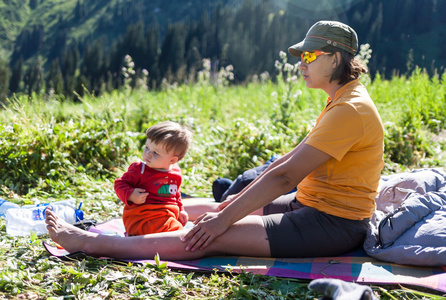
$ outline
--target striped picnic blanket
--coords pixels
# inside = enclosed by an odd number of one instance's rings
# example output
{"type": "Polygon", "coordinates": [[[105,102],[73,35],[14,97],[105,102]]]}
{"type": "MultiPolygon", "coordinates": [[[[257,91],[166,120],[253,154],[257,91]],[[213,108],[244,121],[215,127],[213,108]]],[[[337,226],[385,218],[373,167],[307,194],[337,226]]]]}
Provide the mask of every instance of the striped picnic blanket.
{"type": "MultiPolygon", "coordinates": [[[[422,287],[446,293],[446,267],[422,267],[396,264],[380,261],[367,255],[363,249],[358,249],[344,255],[335,257],[301,258],[264,258],[223,256],[184,261],[167,261],[167,266],[172,269],[178,269],[196,271],[215,271],[248,272],[262,275],[303,279],[334,278],[346,281],[367,284],[397,284],[422,287]]],[[[121,220],[115,219],[92,227],[88,230],[100,234],[117,235],[125,235],[124,228],[121,220]]],[[[79,259],[87,257],[84,252],[69,253],[62,249],[43,243],[49,254],[65,259],[79,259]]],[[[128,262],[156,264],[154,260],[118,260],[128,262]]],[[[112,258],[102,258],[112,260],[112,258]]]]}

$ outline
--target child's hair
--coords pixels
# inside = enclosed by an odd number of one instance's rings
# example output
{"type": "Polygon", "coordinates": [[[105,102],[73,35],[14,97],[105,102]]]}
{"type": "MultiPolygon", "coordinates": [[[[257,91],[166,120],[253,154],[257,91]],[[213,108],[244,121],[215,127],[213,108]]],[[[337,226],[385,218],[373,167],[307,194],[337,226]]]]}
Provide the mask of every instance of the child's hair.
{"type": "Polygon", "coordinates": [[[187,128],[177,123],[170,121],[167,121],[154,125],[147,129],[146,133],[147,139],[149,139],[156,144],[163,144],[167,152],[173,151],[174,155],[178,156],[179,160],[183,158],[187,152],[192,140],[192,132],[187,128]]]}

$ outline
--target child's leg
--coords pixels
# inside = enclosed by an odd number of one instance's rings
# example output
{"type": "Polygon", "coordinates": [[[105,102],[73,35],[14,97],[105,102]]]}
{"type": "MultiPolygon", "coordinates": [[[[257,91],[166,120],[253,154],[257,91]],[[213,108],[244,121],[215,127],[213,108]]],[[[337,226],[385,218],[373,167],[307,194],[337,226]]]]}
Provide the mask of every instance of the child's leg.
{"type": "MultiPolygon", "coordinates": [[[[186,211],[189,215],[189,221],[193,221],[203,214],[207,212],[218,212],[218,206],[222,203],[215,202],[215,200],[210,198],[189,198],[187,199],[183,199],[183,204],[186,211]]],[[[256,215],[260,216],[263,215],[263,208],[260,208],[249,215],[256,215]]]]}
{"type": "Polygon", "coordinates": [[[220,203],[214,201],[214,199],[210,198],[187,198],[182,200],[185,209],[189,216],[189,221],[193,221],[195,220],[201,215],[207,212],[217,212],[218,206],[220,203]]]}

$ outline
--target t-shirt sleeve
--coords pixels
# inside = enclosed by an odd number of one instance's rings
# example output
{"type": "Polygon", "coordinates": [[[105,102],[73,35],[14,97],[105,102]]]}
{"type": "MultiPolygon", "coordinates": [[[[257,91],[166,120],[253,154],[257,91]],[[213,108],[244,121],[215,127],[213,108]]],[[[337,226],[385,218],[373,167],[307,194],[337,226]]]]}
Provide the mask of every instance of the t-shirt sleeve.
{"type": "Polygon", "coordinates": [[[352,149],[363,137],[363,125],[359,113],[352,107],[348,105],[337,105],[326,112],[319,122],[310,133],[306,142],[309,145],[333,157],[337,160],[340,161],[346,153],[352,149]]]}
{"type": "Polygon", "coordinates": [[[119,178],[114,181],[114,189],[118,198],[125,204],[129,205],[128,201],[127,201],[129,197],[135,188],[136,182],[140,173],[140,171],[137,164],[133,163],[129,167],[128,171],[126,172],[119,178]]]}

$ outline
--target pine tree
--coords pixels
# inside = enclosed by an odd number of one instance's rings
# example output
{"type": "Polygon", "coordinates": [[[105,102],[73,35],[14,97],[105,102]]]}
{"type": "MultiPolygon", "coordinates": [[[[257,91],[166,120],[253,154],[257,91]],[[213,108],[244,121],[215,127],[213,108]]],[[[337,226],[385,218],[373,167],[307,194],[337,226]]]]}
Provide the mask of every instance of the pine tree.
{"type": "Polygon", "coordinates": [[[9,83],[9,89],[11,93],[17,93],[19,90],[23,75],[23,59],[21,56],[18,61],[13,65],[11,77],[9,83]]]}
{"type": "Polygon", "coordinates": [[[34,92],[38,94],[42,92],[44,85],[44,72],[41,61],[40,57],[38,57],[35,61],[28,69],[25,74],[24,79],[25,90],[27,91],[28,95],[30,95],[34,92]]]}
{"type": "Polygon", "coordinates": [[[93,90],[98,91],[101,89],[101,83],[105,77],[104,64],[105,66],[104,55],[103,44],[101,39],[95,41],[92,45],[87,46],[86,50],[84,54],[80,68],[81,73],[89,82],[88,88],[90,86],[93,90]]]}
{"type": "Polygon", "coordinates": [[[71,96],[75,90],[76,78],[75,76],[79,59],[79,52],[76,46],[66,50],[64,53],[62,58],[61,69],[63,80],[65,84],[64,88],[65,92],[65,95],[71,96]]]}
{"type": "Polygon", "coordinates": [[[446,14],[442,13],[446,11],[446,1],[439,1],[436,8],[437,12],[443,12],[441,13],[437,13],[438,22],[439,22],[441,26],[441,24],[445,24],[446,22],[446,14]]]}
{"type": "Polygon", "coordinates": [[[56,58],[51,64],[50,70],[48,74],[46,82],[47,84],[47,93],[53,93],[57,95],[62,95],[64,92],[64,81],[62,75],[58,58],[56,58]]]}
{"type": "Polygon", "coordinates": [[[414,31],[417,34],[423,34],[431,31],[433,26],[434,16],[434,12],[435,6],[437,1],[433,0],[424,0],[422,1],[417,1],[416,5],[417,9],[416,19],[414,21],[416,24],[414,31]]]}
{"type": "Polygon", "coordinates": [[[113,45],[111,51],[109,60],[108,71],[111,74],[107,76],[109,76],[114,84],[115,87],[118,88],[121,86],[121,80],[120,82],[122,63],[124,58],[126,54],[125,53],[122,44],[123,44],[122,39],[118,39],[113,45]]]}
{"type": "Polygon", "coordinates": [[[30,40],[28,45],[25,45],[25,48],[29,49],[31,52],[30,51],[30,56],[38,52],[42,45],[43,45],[44,37],[44,29],[43,25],[37,25],[33,27],[31,34],[31,40],[30,40]]]}
{"type": "Polygon", "coordinates": [[[76,5],[74,9],[74,15],[76,20],[80,20],[84,18],[86,15],[86,9],[85,4],[80,1],[82,0],[77,0],[76,5]]]}
{"type": "Polygon", "coordinates": [[[11,63],[13,64],[22,56],[26,60],[32,56],[37,53],[43,44],[44,34],[44,30],[42,25],[35,25],[31,28],[25,27],[22,31],[17,37],[15,43],[14,47],[14,51],[12,55],[11,63]]]}
{"type": "Polygon", "coordinates": [[[51,48],[47,57],[49,60],[53,60],[56,58],[61,58],[65,50],[67,42],[68,37],[67,30],[63,29],[57,31],[55,40],[51,48]]]}
{"type": "Polygon", "coordinates": [[[200,67],[202,59],[202,57],[199,50],[200,48],[200,43],[197,37],[193,36],[190,41],[188,41],[186,48],[187,49],[186,54],[186,58],[187,68],[188,72],[196,72],[200,67]]]}
{"type": "Polygon", "coordinates": [[[222,57],[222,53],[225,42],[222,38],[221,31],[225,30],[229,27],[229,23],[233,22],[229,18],[229,14],[230,8],[223,9],[222,5],[220,3],[211,16],[211,20],[208,29],[208,33],[205,39],[206,46],[206,50],[201,54],[205,57],[209,57],[213,60],[218,57],[223,63],[225,61],[225,57],[222,57]]]}
{"type": "MultiPolygon", "coordinates": [[[[170,73],[170,74],[174,75],[181,67],[185,65],[185,26],[181,24],[174,25],[170,25],[169,27],[161,49],[160,62],[160,67],[163,77],[170,73]]],[[[182,79],[181,77],[176,79],[182,79]]]]}
{"type": "Polygon", "coordinates": [[[139,22],[135,25],[129,25],[123,39],[123,45],[124,49],[123,49],[125,53],[131,56],[136,65],[142,65],[145,57],[144,48],[145,45],[144,40],[144,24],[141,22],[139,22]]]}
{"type": "Polygon", "coordinates": [[[38,0],[30,0],[29,3],[29,5],[30,9],[34,10],[36,8],[38,4],[38,0]]]}
{"type": "Polygon", "coordinates": [[[160,80],[159,61],[159,55],[160,51],[159,46],[159,29],[156,25],[148,28],[145,35],[144,39],[145,47],[144,45],[145,58],[141,68],[147,69],[149,73],[149,77],[155,80],[160,80]]]}
{"type": "Polygon", "coordinates": [[[4,101],[8,96],[9,92],[9,81],[11,73],[7,62],[3,60],[0,60],[0,101],[4,101]]]}

